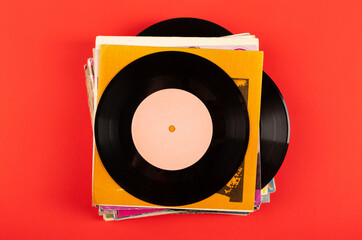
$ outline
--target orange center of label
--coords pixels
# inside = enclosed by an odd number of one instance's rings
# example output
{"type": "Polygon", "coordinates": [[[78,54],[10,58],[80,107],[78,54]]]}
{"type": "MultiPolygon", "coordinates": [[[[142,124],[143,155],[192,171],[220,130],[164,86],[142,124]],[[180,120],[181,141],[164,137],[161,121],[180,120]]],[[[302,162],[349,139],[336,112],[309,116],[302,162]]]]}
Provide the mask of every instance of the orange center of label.
{"type": "Polygon", "coordinates": [[[176,130],[175,126],[171,125],[169,127],[169,131],[172,132],[174,132],[176,130]]]}

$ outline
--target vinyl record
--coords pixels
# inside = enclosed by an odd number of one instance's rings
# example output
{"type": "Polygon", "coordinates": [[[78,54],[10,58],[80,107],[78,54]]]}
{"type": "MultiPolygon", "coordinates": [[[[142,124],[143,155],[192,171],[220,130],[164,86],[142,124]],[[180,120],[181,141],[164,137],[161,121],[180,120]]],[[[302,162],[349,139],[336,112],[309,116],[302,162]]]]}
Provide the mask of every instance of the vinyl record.
{"type": "MultiPolygon", "coordinates": [[[[269,76],[264,71],[263,74],[261,108],[260,132],[261,166],[261,181],[262,187],[266,186],[276,174],[281,166],[285,157],[288,148],[290,128],[289,119],[287,108],[283,98],[278,88],[269,76]]],[[[174,18],[157,23],[143,30],[138,36],[169,36],[192,37],[218,37],[233,34],[226,29],[214,23],[205,20],[194,18],[174,18]]]]}
{"type": "Polygon", "coordinates": [[[219,37],[228,35],[232,34],[228,30],[214,23],[202,19],[192,18],[175,18],[159,22],[145,29],[137,35],[142,36],[168,36],[191,37],[219,37]]]}
{"type": "Polygon", "coordinates": [[[284,100],[279,90],[276,85],[268,75],[264,71],[263,73],[261,107],[260,126],[260,132],[261,140],[260,144],[261,154],[261,167],[262,187],[266,186],[273,178],[277,173],[283,162],[288,148],[289,142],[290,125],[288,111],[284,100]]]}
{"type": "MultiPolygon", "coordinates": [[[[117,184],[133,196],[150,203],[168,206],[177,206],[189,204],[205,199],[221,189],[233,176],[243,161],[247,147],[249,136],[249,122],[247,110],[243,97],[231,78],[218,66],[204,58],[193,54],[175,51],[166,51],[147,55],[134,61],[121,70],[110,82],[102,95],[97,108],[95,123],[95,139],[100,158],[107,171],[117,184]],[[146,145],[162,141],[164,136],[169,137],[169,143],[152,145],[154,152],[166,151],[169,144],[174,144],[171,134],[182,133],[183,129],[173,122],[166,122],[159,133],[152,131],[160,125],[160,117],[171,112],[176,113],[189,109],[183,102],[167,105],[174,102],[173,92],[188,96],[184,99],[193,99],[208,112],[212,126],[209,144],[204,153],[192,164],[187,164],[172,170],[158,166],[145,156],[137,145],[137,134],[141,134],[146,145]],[[159,97],[159,104],[153,104],[152,100],[159,97]],[[165,106],[153,112],[151,108],[161,106],[165,106]],[[171,93],[168,97],[164,93],[171,93]],[[139,113],[144,116],[137,117],[139,113]],[[139,128],[143,124],[144,128],[139,128]]],[[[174,150],[179,152],[191,147],[193,139],[188,138],[174,150]]],[[[182,118],[193,117],[192,113],[188,116],[181,116],[180,124],[184,122],[182,118]]],[[[192,132],[188,134],[196,139],[199,135],[192,132]]],[[[198,122],[194,119],[188,119],[188,123],[198,122]]],[[[169,158],[173,158],[171,151],[169,158]]]]}

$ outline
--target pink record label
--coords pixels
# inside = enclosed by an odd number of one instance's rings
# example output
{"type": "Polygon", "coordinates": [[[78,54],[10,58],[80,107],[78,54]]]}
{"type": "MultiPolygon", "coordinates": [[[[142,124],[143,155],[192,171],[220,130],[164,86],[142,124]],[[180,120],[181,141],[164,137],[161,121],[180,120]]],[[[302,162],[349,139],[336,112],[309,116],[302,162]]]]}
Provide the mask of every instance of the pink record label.
{"type": "Polygon", "coordinates": [[[133,117],[131,130],[133,141],[137,150],[144,159],[152,165],[161,169],[168,170],[180,170],[188,167],[194,164],[204,155],[208,148],[212,139],[213,129],[212,119],[208,110],[201,100],[194,95],[186,91],[178,89],[165,89],[156,92],[145,98],[137,108],[133,117]]]}

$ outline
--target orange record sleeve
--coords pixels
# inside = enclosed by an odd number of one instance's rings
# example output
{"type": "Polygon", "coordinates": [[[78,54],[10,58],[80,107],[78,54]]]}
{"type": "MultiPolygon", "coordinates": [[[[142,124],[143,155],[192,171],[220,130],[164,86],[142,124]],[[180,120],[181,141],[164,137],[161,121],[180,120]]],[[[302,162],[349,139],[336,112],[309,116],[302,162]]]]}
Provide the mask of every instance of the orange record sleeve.
{"type": "MultiPolygon", "coordinates": [[[[260,110],[261,88],[262,73],[263,53],[258,51],[244,51],[205,49],[183,48],[155,47],[128,46],[102,45],[100,51],[98,93],[97,102],[99,102],[101,96],[108,84],[118,72],[130,63],[143,56],[154,53],[164,51],[181,51],[198,55],[209,60],[217,65],[225,71],[234,81],[242,92],[244,99],[247,97],[247,103],[250,125],[250,132],[249,141],[244,161],[235,175],[223,189],[209,197],[201,201],[191,204],[172,208],[192,209],[234,211],[253,211],[254,207],[255,189],[258,143],[260,110]],[[237,201],[233,200],[229,192],[241,181],[242,187],[237,190],[242,196],[242,201],[237,201]]],[[[103,165],[97,151],[97,148],[94,149],[93,170],[93,182],[92,201],[94,205],[132,206],[137,207],[166,207],[148,203],[138,199],[124,191],[109,175],[103,165]]]]}

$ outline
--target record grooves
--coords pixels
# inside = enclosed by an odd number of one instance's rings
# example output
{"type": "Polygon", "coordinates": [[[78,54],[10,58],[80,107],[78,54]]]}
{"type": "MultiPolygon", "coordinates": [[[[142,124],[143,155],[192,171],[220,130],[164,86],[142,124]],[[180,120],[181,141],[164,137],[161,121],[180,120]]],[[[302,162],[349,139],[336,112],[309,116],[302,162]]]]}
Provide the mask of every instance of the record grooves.
{"type": "MultiPolygon", "coordinates": [[[[261,106],[260,127],[260,138],[261,160],[261,181],[262,187],[266,186],[276,174],[281,166],[285,157],[289,143],[290,128],[289,117],[286,105],[280,91],[270,77],[263,71],[261,106]]],[[[175,18],[159,22],[147,28],[138,34],[138,36],[168,36],[191,37],[219,37],[233,34],[230,31],[212,22],[195,18],[175,18]]]]}
{"type": "Polygon", "coordinates": [[[102,95],[97,108],[94,130],[97,149],[102,162],[107,171],[114,181],[130,194],[144,201],[158,205],[171,206],[177,206],[189,204],[202,200],[212,195],[228,183],[242,163],[247,148],[249,137],[249,120],[246,106],[243,97],[231,78],[218,66],[206,59],[190,53],[175,51],[156,52],[139,58],[122,69],[110,82],[102,95]],[[213,130],[211,142],[209,147],[199,161],[184,169],[172,171],[158,168],[152,165],[143,158],[137,150],[132,139],[131,126],[133,117],[137,108],[146,97],[163,89],[179,89],[189,92],[201,100],[208,110],[212,118],[213,130]]]}
{"type": "Polygon", "coordinates": [[[264,71],[263,73],[261,111],[260,121],[261,151],[261,167],[262,187],[266,186],[273,178],[277,173],[284,160],[289,144],[289,133],[290,135],[289,126],[290,126],[288,113],[285,102],[278,88],[269,76],[264,71]]]}

